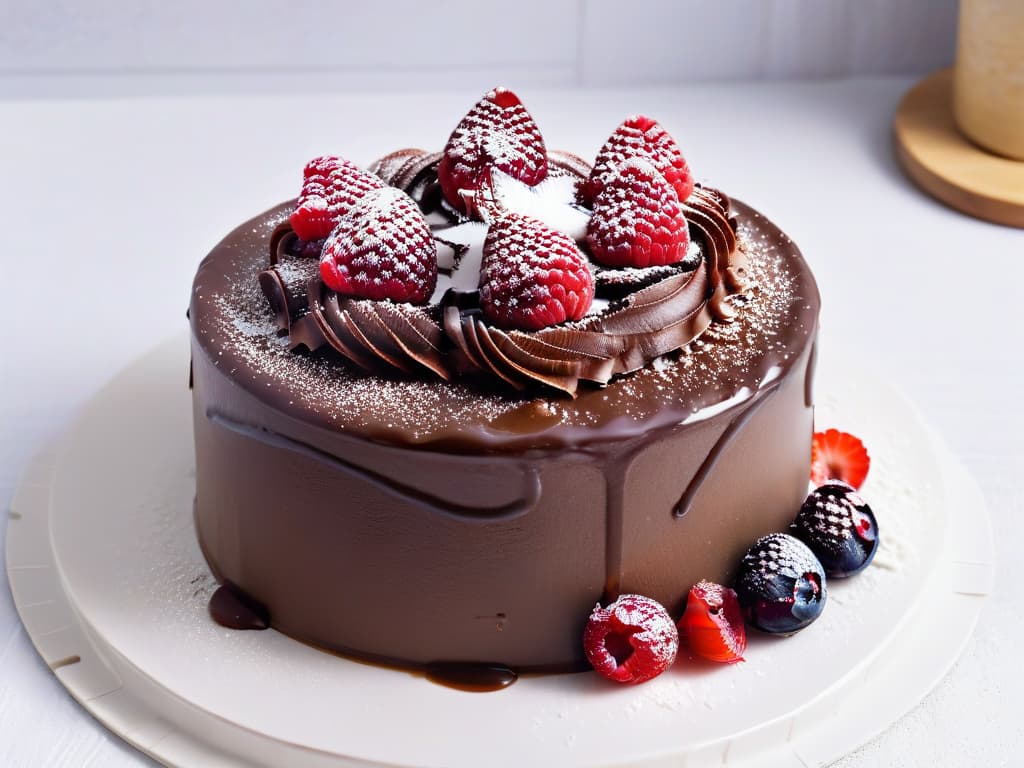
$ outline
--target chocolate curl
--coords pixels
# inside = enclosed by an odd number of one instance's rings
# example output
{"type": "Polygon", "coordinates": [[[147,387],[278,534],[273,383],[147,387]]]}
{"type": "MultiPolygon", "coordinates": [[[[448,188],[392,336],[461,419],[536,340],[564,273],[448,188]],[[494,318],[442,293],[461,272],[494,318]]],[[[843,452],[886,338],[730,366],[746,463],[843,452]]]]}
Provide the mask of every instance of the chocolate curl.
{"type": "Polygon", "coordinates": [[[318,263],[310,259],[289,258],[278,262],[258,275],[259,284],[275,316],[275,320],[280,330],[287,334],[291,351],[302,345],[312,352],[324,345],[325,339],[315,326],[307,322],[310,286],[319,284],[318,263]]]}

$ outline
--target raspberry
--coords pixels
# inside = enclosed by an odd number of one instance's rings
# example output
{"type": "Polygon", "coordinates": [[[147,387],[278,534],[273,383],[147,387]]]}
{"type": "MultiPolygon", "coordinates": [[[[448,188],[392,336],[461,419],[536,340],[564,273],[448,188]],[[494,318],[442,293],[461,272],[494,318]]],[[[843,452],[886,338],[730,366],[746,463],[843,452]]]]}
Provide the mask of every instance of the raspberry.
{"type": "Polygon", "coordinates": [[[467,208],[460,191],[464,190],[471,195],[489,182],[491,168],[495,168],[530,186],[534,186],[547,176],[548,162],[544,141],[536,124],[515,93],[503,88],[496,88],[485,95],[466,115],[451,134],[438,167],[438,179],[445,198],[457,210],[466,213],[467,208]]]}
{"type": "Polygon", "coordinates": [[[362,170],[349,161],[333,156],[323,156],[311,160],[305,167],[302,187],[295,210],[290,217],[290,223],[297,236],[306,241],[318,240],[328,236],[340,218],[349,212],[368,191],[383,188],[384,184],[379,178],[362,170]]]}
{"type": "Polygon", "coordinates": [[[693,190],[694,184],[689,168],[674,139],[656,120],[640,115],[629,118],[619,125],[598,153],[590,177],[580,186],[580,199],[584,204],[592,205],[603,188],[608,174],[628,159],[638,157],[650,161],[675,190],[680,201],[685,201],[693,190]]]}
{"type": "Polygon", "coordinates": [[[570,237],[547,227],[538,220],[519,214],[509,213],[490,226],[484,243],[480,284],[480,304],[485,317],[494,324],[509,329],[534,330],[582,318],[590,308],[594,295],[594,282],[586,258],[570,237]]]}
{"type": "Polygon", "coordinates": [[[674,264],[686,258],[690,240],[688,226],[675,191],[653,166],[643,159],[633,158],[625,162],[606,177],[604,186],[594,202],[594,211],[587,228],[587,243],[594,259],[604,265],[614,267],[647,267],[674,264]]]}
{"type": "Polygon", "coordinates": [[[747,642],[741,607],[735,591],[721,585],[706,581],[701,581],[691,589],[688,595],[685,611],[678,624],[681,644],[695,656],[712,661],[726,663],[741,661],[747,642]]]}
{"type": "Polygon", "coordinates": [[[391,186],[367,193],[350,213],[342,218],[324,244],[320,264],[321,279],[330,288],[339,294],[379,300],[388,299],[398,302],[423,303],[429,299],[435,288],[437,276],[437,248],[428,225],[416,204],[408,195],[391,186]]]}
{"type": "Polygon", "coordinates": [[[620,597],[606,608],[596,605],[585,627],[583,641],[586,656],[596,671],[606,678],[622,683],[639,683],[652,679],[666,670],[675,660],[679,643],[678,630],[663,606],[650,598],[629,594],[620,597]]]}
{"type": "Polygon", "coordinates": [[[859,489],[866,477],[870,468],[870,457],[861,440],[853,435],[834,429],[830,429],[824,432],[818,432],[813,435],[811,455],[811,480],[816,486],[834,478],[849,484],[855,489],[859,489]]]}

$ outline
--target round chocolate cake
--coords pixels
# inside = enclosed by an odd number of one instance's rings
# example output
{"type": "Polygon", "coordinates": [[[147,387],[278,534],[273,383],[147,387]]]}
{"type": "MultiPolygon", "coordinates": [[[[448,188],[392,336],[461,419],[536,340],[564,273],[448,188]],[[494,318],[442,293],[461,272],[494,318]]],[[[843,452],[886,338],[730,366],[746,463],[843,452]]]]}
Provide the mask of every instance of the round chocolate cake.
{"type": "Polygon", "coordinates": [[[511,92],[499,89],[485,96],[456,129],[443,153],[403,149],[362,170],[335,157],[310,162],[300,197],[242,224],[213,249],[197,271],[191,305],[198,537],[211,568],[250,616],[298,639],[358,657],[414,668],[446,663],[499,665],[516,670],[561,671],[585,667],[581,635],[591,607],[624,593],[646,594],[678,613],[692,585],[703,579],[727,583],[748,546],[762,535],[786,529],[807,493],[812,428],[812,384],[819,299],[812,274],[789,238],[756,211],[711,188],[694,186],[673,142],[653,121],[633,117],[617,129],[592,166],[570,154],[546,151],[529,115],[511,92]]]}

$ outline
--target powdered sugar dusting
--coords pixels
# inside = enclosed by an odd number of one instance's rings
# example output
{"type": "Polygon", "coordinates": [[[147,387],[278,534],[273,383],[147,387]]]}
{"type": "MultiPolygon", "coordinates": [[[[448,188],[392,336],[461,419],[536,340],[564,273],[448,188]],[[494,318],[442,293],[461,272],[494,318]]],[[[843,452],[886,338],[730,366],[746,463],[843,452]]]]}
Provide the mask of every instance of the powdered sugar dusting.
{"type": "Polygon", "coordinates": [[[365,172],[349,161],[333,156],[322,156],[312,160],[305,166],[303,185],[291,221],[296,233],[305,240],[314,240],[326,237],[337,223],[339,219],[353,209],[366,193],[383,187],[381,180],[374,175],[365,172]]]}
{"type": "Polygon", "coordinates": [[[578,242],[585,238],[590,214],[575,203],[577,178],[567,175],[553,175],[534,186],[527,185],[504,173],[494,172],[492,176],[492,191],[495,201],[506,210],[538,219],[552,229],[563,232],[578,242]]]}
{"type": "Polygon", "coordinates": [[[652,599],[641,595],[625,594],[605,608],[596,605],[584,630],[583,643],[587,659],[598,673],[610,679],[624,683],[639,683],[656,677],[667,669],[676,658],[679,645],[679,635],[674,623],[664,607],[652,599]]]}
{"type": "Polygon", "coordinates": [[[419,208],[408,195],[392,186],[366,192],[350,213],[343,217],[324,243],[321,259],[321,275],[327,285],[342,294],[374,299],[390,299],[417,303],[427,300],[435,290],[437,271],[437,245],[419,208]]]}
{"type": "Polygon", "coordinates": [[[516,170],[520,173],[530,169],[525,175],[532,181],[547,171],[543,140],[530,115],[519,102],[509,105],[499,104],[494,91],[484,97],[466,116],[453,132],[445,149],[445,155],[450,158],[453,169],[459,174],[472,175],[478,173],[481,167],[492,165],[502,171],[516,170]]]}
{"type": "Polygon", "coordinates": [[[601,192],[596,199],[587,237],[593,259],[603,264],[613,266],[646,266],[672,264],[685,259],[689,243],[688,227],[675,191],[650,163],[641,158],[632,158],[607,175],[601,192]]]}
{"type": "Polygon", "coordinates": [[[466,292],[474,291],[479,287],[483,248],[488,228],[486,223],[470,221],[451,226],[435,228],[433,233],[440,249],[447,248],[443,264],[440,258],[438,264],[439,271],[438,282],[430,302],[437,305],[448,288],[454,288],[459,291],[466,292]],[[451,248],[452,243],[458,248],[451,248]]]}
{"type": "MultiPolygon", "coordinates": [[[[495,205],[503,211],[521,214],[537,219],[555,231],[561,232],[579,242],[585,238],[589,214],[575,204],[576,178],[569,176],[551,176],[532,187],[500,171],[493,171],[491,193],[495,205]]],[[[488,231],[488,222],[467,221],[454,224],[435,225],[432,232],[439,243],[439,278],[430,302],[436,304],[450,287],[463,292],[475,291],[480,285],[483,247],[488,231]],[[460,245],[460,251],[454,251],[448,243],[460,245]]]]}
{"type": "Polygon", "coordinates": [[[427,439],[451,423],[494,419],[516,406],[516,402],[497,396],[482,395],[465,385],[413,379],[386,379],[353,372],[330,353],[313,355],[289,351],[286,337],[279,336],[273,315],[258,285],[254,272],[233,283],[227,291],[212,297],[219,322],[204,333],[215,365],[222,365],[226,359],[237,359],[241,365],[226,372],[252,385],[262,382],[298,412],[304,411],[325,418],[342,430],[405,431],[415,441],[427,439]]]}

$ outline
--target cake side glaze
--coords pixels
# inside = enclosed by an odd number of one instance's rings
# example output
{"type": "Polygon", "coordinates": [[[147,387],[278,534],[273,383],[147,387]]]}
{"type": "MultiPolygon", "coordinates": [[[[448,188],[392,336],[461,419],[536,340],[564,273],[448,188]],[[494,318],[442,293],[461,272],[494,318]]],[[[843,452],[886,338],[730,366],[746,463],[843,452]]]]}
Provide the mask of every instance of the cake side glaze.
{"type": "Polygon", "coordinates": [[[578,634],[593,602],[626,591],[642,592],[673,608],[701,577],[723,581],[751,540],[786,526],[805,494],[812,415],[810,392],[818,299],[812,276],[790,240],[760,215],[737,202],[740,235],[750,257],[750,290],[733,324],[714,324],[676,359],[666,358],[602,388],[581,388],[574,400],[480,391],[460,382],[391,379],[355,374],[327,358],[288,352],[256,283],[274,230],[290,209],[286,204],[237,228],[204,261],[196,280],[192,309],[197,455],[197,529],[205,554],[220,579],[229,579],[268,607],[275,628],[320,645],[369,658],[413,666],[443,661],[500,663],[520,669],[569,669],[583,664],[578,634]]]}

